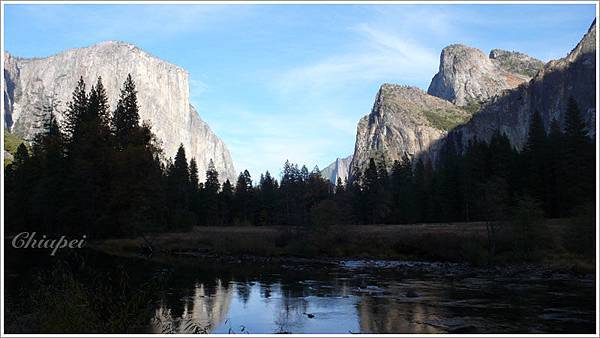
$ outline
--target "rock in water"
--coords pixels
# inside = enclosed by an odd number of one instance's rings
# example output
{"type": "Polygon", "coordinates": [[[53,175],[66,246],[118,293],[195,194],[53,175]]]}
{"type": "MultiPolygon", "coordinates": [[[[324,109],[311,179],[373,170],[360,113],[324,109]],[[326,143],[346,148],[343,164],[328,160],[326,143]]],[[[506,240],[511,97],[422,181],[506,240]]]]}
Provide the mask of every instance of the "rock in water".
{"type": "Polygon", "coordinates": [[[324,169],[321,171],[321,175],[324,179],[328,179],[333,185],[337,185],[337,179],[340,178],[344,184],[348,177],[352,155],[345,158],[338,158],[324,169]]]}
{"type": "Polygon", "coordinates": [[[483,102],[507,89],[516,87],[520,84],[530,80],[543,66],[543,62],[518,52],[510,52],[497,49],[492,50],[488,58],[481,50],[456,43],[443,49],[440,58],[439,72],[433,78],[428,90],[428,94],[445,99],[461,106],[483,102]]]}
{"type": "Polygon", "coordinates": [[[374,158],[379,164],[385,163],[389,169],[395,160],[400,160],[405,153],[411,157],[428,150],[434,142],[446,134],[448,130],[465,121],[471,116],[468,112],[448,101],[429,95],[420,89],[412,87],[389,84],[385,84],[381,86],[370,114],[362,118],[358,123],[355,150],[350,168],[350,174],[353,179],[358,171],[364,172],[369,162],[370,158],[374,158]]]}
{"type": "MultiPolygon", "coordinates": [[[[201,177],[208,166],[209,159],[213,160],[222,182],[226,179],[235,180],[235,171],[230,154],[225,144],[215,135],[190,104],[188,72],[182,68],[157,58],[133,45],[124,42],[108,41],[84,48],[69,49],[58,54],[43,58],[20,58],[5,54],[4,88],[5,100],[4,126],[21,137],[29,139],[38,131],[35,106],[45,102],[50,95],[55,95],[61,102],[60,110],[64,110],[80,77],[83,77],[88,89],[96,82],[97,77],[101,76],[109,98],[111,109],[115,108],[122,85],[128,73],[132,74],[138,93],[138,101],[141,120],[150,122],[153,131],[161,142],[166,157],[173,157],[179,145],[184,145],[188,159],[196,158],[201,177]]],[[[64,117],[59,113],[59,121],[64,117]]]]}
{"type": "Polygon", "coordinates": [[[533,111],[539,111],[547,131],[552,120],[555,119],[564,127],[566,108],[569,97],[573,97],[576,101],[586,123],[591,138],[595,138],[596,112],[596,25],[595,20],[587,33],[572,51],[564,58],[548,62],[533,78],[530,82],[524,83],[516,88],[507,91],[502,95],[494,98],[482,106],[481,110],[467,123],[452,130],[446,140],[454,143],[455,149],[464,150],[470,140],[474,138],[488,141],[496,130],[506,134],[511,142],[517,149],[521,149],[527,137],[529,121],[533,111]]]}

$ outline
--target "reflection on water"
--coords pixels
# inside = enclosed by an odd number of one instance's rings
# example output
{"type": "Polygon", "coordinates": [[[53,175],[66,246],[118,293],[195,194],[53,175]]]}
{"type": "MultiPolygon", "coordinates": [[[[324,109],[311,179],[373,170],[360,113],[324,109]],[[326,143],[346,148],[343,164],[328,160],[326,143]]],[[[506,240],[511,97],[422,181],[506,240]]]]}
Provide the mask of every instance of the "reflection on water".
{"type": "Polygon", "coordinates": [[[223,286],[221,280],[217,279],[214,287],[199,282],[194,285],[192,296],[181,299],[181,304],[183,304],[183,310],[180,316],[174,317],[171,309],[166,304],[164,298],[157,307],[155,312],[155,319],[162,325],[153,325],[153,333],[161,333],[163,330],[170,332],[178,332],[195,333],[196,330],[211,332],[215,329],[217,325],[223,322],[229,310],[229,305],[233,296],[233,289],[228,285],[223,286]],[[165,324],[169,329],[165,330],[165,324]]]}
{"type": "Polygon", "coordinates": [[[558,278],[520,279],[485,276],[478,278],[437,273],[428,273],[414,276],[396,271],[360,271],[329,267],[323,271],[274,269],[269,271],[233,273],[225,271],[198,271],[194,269],[183,269],[183,273],[157,303],[151,331],[155,333],[166,332],[190,333],[199,332],[222,333],[447,333],[578,332],[593,332],[595,326],[594,311],[594,279],[558,278]]]}

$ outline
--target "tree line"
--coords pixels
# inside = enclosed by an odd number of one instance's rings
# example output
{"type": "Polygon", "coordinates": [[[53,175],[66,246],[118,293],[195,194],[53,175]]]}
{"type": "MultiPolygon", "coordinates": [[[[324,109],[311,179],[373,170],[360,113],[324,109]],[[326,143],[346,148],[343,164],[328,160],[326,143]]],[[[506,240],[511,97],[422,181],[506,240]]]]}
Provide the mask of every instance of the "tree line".
{"type": "Polygon", "coordinates": [[[532,113],[527,141],[521,152],[515,149],[506,135],[497,132],[488,142],[472,140],[463,152],[457,151],[450,142],[445,145],[436,164],[422,157],[411,160],[407,155],[389,166],[371,159],[364,172],[356,172],[350,182],[331,182],[321,177],[318,167],[311,170],[290,162],[285,163],[279,180],[267,171],[254,181],[247,170],[240,173],[235,183],[220,180],[212,160],[202,178],[195,159],[187,159],[184,147],[180,146],[173,160],[164,160],[164,155],[149,125],[140,122],[135,83],[129,74],[123,85],[116,108],[111,112],[101,78],[87,91],[83,78],[78,82],[61,123],[56,119],[58,103],[54,100],[38,108],[42,130],[28,146],[21,144],[6,171],[6,227],[9,232],[26,231],[84,234],[95,237],[133,236],[146,232],[179,231],[198,225],[287,225],[324,226],[336,224],[364,224],[468,221],[501,219],[523,200],[529,200],[549,217],[572,216],[578,206],[593,203],[595,191],[594,147],[575,101],[569,100],[562,129],[558,120],[552,121],[547,132],[539,112],[532,113]]]}
{"type": "Polygon", "coordinates": [[[337,188],[345,194],[350,194],[355,206],[352,214],[359,223],[403,223],[501,220],[510,217],[510,211],[524,201],[536,207],[547,217],[553,218],[574,216],[582,206],[591,206],[595,201],[595,146],[575,100],[571,98],[568,102],[562,129],[559,121],[553,119],[546,130],[540,112],[534,111],[531,116],[526,142],[520,151],[513,147],[507,135],[496,131],[489,141],[471,140],[463,153],[456,149],[454,143],[448,142],[443,146],[435,165],[424,156],[412,161],[405,155],[401,161],[395,161],[388,172],[384,163],[376,163],[372,158],[364,172],[357,173],[352,184],[345,190],[337,188]]]}

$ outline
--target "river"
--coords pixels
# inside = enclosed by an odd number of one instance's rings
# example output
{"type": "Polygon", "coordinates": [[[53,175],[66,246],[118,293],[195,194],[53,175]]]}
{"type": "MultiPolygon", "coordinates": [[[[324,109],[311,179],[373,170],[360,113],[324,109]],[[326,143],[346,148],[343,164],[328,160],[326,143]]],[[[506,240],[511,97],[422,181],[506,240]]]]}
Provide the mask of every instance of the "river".
{"type": "MultiPolygon", "coordinates": [[[[595,329],[595,276],[550,271],[531,265],[485,268],[471,267],[465,264],[397,261],[284,259],[175,257],[169,256],[161,261],[118,257],[88,252],[84,264],[100,270],[106,267],[122,266],[134,280],[144,280],[156,272],[169,274],[168,282],[152,300],[146,326],[135,329],[141,333],[381,333],[593,333],[595,329]]],[[[46,255],[27,258],[10,254],[7,263],[7,293],[15,292],[24,281],[32,279],[29,266],[48,266],[56,258],[46,255]]],[[[25,321],[24,332],[30,332],[29,322],[25,321]]]]}
{"type": "Polygon", "coordinates": [[[187,332],[200,329],[212,333],[557,333],[593,333],[595,326],[595,276],[580,276],[546,271],[530,266],[478,269],[459,264],[410,262],[352,261],[263,263],[241,262],[229,262],[216,267],[205,264],[176,269],[167,296],[157,303],[150,331],[155,332],[187,332]]]}

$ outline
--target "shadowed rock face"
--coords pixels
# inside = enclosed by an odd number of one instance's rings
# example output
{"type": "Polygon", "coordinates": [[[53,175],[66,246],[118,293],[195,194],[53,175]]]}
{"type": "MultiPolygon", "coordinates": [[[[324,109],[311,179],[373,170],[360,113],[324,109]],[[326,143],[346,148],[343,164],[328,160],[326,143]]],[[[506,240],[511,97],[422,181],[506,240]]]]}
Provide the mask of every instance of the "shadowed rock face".
{"type": "Polygon", "coordinates": [[[379,164],[385,162],[388,169],[395,160],[401,160],[403,155],[407,154],[411,157],[429,149],[433,142],[445,135],[447,131],[457,125],[466,121],[471,116],[468,112],[445,100],[432,96],[417,88],[390,84],[383,84],[379,90],[371,113],[360,120],[358,124],[355,150],[350,168],[350,174],[352,178],[360,169],[362,173],[367,166],[370,158],[374,158],[379,164]]]}
{"type": "Polygon", "coordinates": [[[524,82],[529,81],[534,74],[543,67],[543,62],[518,52],[510,52],[497,49],[492,50],[489,57],[480,50],[463,45],[455,44],[444,48],[441,53],[439,71],[433,78],[428,90],[428,94],[448,100],[460,106],[464,106],[472,102],[483,102],[507,89],[513,88],[524,82]]]}
{"type": "MultiPolygon", "coordinates": [[[[109,97],[111,109],[115,108],[122,84],[130,72],[137,87],[141,119],[150,123],[153,131],[162,143],[165,157],[173,157],[179,145],[184,144],[188,159],[196,158],[201,175],[207,169],[209,160],[213,159],[221,181],[227,179],[234,180],[235,174],[232,159],[226,146],[211,130],[190,104],[188,74],[184,69],[159,59],[133,45],[122,42],[108,41],[84,48],[71,49],[49,57],[28,59],[15,57],[5,53],[4,89],[5,97],[4,127],[23,138],[30,139],[39,131],[35,107],[44,103],[52,94],[61,101],[60,110],[64,110],[80,77],[84,79],[89,89],[100,75],[109,97]]],[[[60,112],[58,116],[59,121],[65,116],[60,112]]]]}
{"type": "Polygon", "coordinates": [[[489,140],[496,129],[506,134],[514,146],[520,149],[526,141],[530,116],[535,110],[539,111],[542,117],[547,130],[552,120],[556,119],[564,128],[564,123],[567,101],[572,96],[577,102],[588,128],[590,138],[595,138],[596,108],[596,27],[595,20],[588,32],[574,49],[564,58],[548,62],[536,75],[531,81],[506,92],[502,96],[496,97],[482,107],[469,122],[456,128],[450,132],[446,141],[454,142],[456,149],[464,150],[469,140],[476,138],[482,140],[489,140]]]}
{"type": "Polygon", "coordinates": [[[350,170],[350,166],[352,159],[352,155],[345,158],[338,158],[324,169],[321,171],[321,175],[324,179],[328,179],[333,185],[337,184],[337,179],[340,178],[344,184],[348,176],[350,170]]]}
{"type": "Polygon", "coordinates": [[[596,104],[596,44],[596,27],[595,20],[588,32],[566,58],[550,62],[540,67],[541,62],[522,53],[493,50],[489,58],[479,50],[461,45],[448,46],[442,53],[440,71],[433,79],[428,91],[430,95],[416,88],[386,84],[381,87],[371,113],[358,122],[355,151],[350,170],[351,179],[359,170],[363,171],[371,157],[389,167],[394,160],[399,160],[405,153],[412,157],[423,156],[436,163],[439,151],[446,142],[453,142],[454,148],[463,152],[471,139],[489,140],[496,130],[506,134],[514,146],[520,149],[526,140],[531,113],[537,109],[541,114],[547,129],[553,118],[563,125],[567,101],[571,95],[576,100],[588,126],[590,137],[595,138],[596,104]],[[470,109],[469,100],[486,101],[477,109],[470,109]]]}

